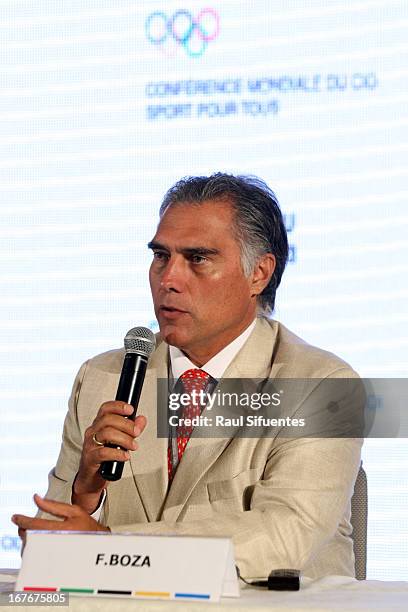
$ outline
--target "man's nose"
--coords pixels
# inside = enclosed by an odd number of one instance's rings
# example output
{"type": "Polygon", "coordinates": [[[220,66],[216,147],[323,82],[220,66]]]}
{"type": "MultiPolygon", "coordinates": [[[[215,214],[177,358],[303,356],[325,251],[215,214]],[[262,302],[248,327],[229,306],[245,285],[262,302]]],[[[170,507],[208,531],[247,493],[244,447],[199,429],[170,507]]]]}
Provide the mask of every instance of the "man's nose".
{"type": "Polygon", "coordinates": [[[168,261],[162,273],[160,283],[161,288],[167,291],[172,291],[181,292],[185,284],[186,276],[186,270],[184,258],[176,256],[172,256],[168,261]]]}

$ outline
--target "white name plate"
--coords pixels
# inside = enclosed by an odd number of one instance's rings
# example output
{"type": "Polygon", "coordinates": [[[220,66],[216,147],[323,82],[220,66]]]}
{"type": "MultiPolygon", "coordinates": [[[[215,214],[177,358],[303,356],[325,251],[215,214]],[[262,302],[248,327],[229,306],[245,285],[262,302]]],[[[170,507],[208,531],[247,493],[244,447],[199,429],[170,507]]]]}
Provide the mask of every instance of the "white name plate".
{"type": "Polygon", "coordinates": [[[26,591],[66,592],[77,595],[208,601],[218,601],[221,596],[239,597],[239,587],[234,562],[232,541],[227,538],[219,538],[139,535],[131,534],[112,534],[101,532],[68,532],[28,531],[22,562],[15,590],[26,591]]]}

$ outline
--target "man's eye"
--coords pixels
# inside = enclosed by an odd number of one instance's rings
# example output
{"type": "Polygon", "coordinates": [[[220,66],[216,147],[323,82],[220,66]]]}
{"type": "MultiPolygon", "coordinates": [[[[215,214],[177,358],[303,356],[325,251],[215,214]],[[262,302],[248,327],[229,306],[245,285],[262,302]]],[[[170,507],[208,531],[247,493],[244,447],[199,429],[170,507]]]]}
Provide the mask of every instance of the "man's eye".
{"type": "Polygon", "coordinates": [[[207,260],[207,258],[205,256],[196,254],[198,255],[192,255],[191,258],[192,263],[197,264],[201,264],[206,262],[207,260]]]}
{"type": "Polygon", "coordinates": [[[161,261],[165,261],[167,258],[167,254],[163,252],[157,251],[155,252],[153,252],[153,258],[156,260],[161,261]]]}

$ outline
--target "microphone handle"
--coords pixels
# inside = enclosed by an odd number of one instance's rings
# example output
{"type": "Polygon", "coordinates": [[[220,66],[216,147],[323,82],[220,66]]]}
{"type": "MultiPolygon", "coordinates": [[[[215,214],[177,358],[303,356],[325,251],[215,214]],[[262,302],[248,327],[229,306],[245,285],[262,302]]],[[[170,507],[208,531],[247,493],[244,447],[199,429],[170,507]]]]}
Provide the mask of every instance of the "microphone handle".
{"type": "MultiPolygon", "coordinates": [[[[126,352],[115,400],[123,401],[133,406],[134,410],[132,414],[123,418],[135,419],[147,367],[147,358],[137,353],[126,352]]],[[[99,472],[105,480],[116,481],[121,478],[124,466],[124,462],[118,461],[104,461],[100,467],[99,472]]],[[[106,446],[111,448],[122,449],[120,446],[108,443],[106,446]]]]}

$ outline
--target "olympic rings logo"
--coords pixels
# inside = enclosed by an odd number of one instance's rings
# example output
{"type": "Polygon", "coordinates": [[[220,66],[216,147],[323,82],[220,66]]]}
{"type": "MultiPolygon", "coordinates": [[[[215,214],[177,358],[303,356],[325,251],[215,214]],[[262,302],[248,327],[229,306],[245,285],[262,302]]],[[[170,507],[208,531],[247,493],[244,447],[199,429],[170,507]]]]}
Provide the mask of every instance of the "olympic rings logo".
{"type": "Polygon", "coordinates": [[[165,50],[169,45],[174,47],[179,46],[183,47],[187,54],[192,57],[200,57],[204,52],[209,42],[215,40],[219,34],[220,22],[219,16],[216,10],[212,8],[203,8],[195,18],[188,10],[182,9],[178,10],[169,18],[164,12],[156,11],[152,13],[147,17],[145,25],[147,39],[153,44],[165,50]]]}

